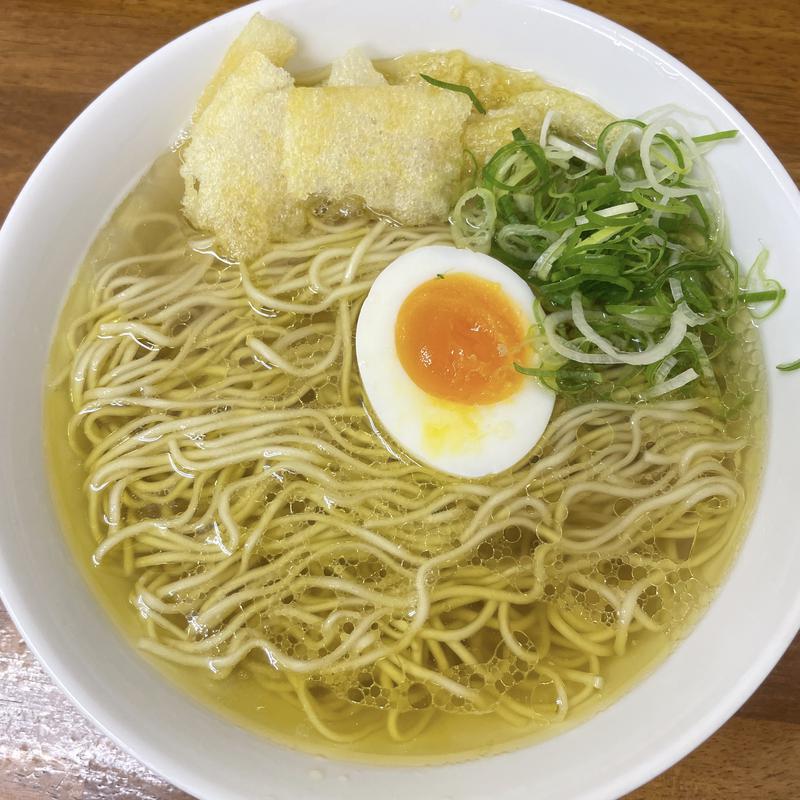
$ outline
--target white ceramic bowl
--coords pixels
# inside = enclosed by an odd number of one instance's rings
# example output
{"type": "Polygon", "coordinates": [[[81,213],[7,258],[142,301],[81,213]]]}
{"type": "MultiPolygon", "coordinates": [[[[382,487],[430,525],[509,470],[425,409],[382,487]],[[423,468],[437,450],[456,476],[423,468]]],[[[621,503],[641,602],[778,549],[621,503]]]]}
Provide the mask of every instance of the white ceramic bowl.
{"type": "Polygon", "coordinates": [[[238,10],[196,29],[151,56],[113,85],[74,122],[43,160],[20,195],[0,234],[0,443],[0,586],[6,603],[31,647],[74,701],[121,745],[169,780],[201,798],[232,800],[374,799],[388,795],[426,800],[542,797],[575,800],[615,797],[646,781],[687,753],[728,718],[772,668],[800,625],[800,538],[795,530],[796,468],[800,434],[795,415],[800,403],[800,375],[781,375],[770,369],[769,449],[764,485],[753,526],[733,571],[700,623],[662,666],[606,711],[562,735],[521,751],[458,765],[429,768],[384,768],[328,762],[271,744],[198,706],[139,658],[94,601],[62,539],[49,497],[42,445],[42,377],[54,321],[74,271],[101,222],[150,163],[174,139],[228,43],[257,8],[291,26],[303,44],[294,68],[327,62],[348,47],[363,44],[372,56],[458,46],[478,56],[537,71],[552,81],[588,95],[623,117],[669,101],[708,115],[720,129],[737,128],[743,133],[738,143],[720,149],[714,157],[733,232],[733,248],[746,264],[765,242],[771,250],[770,270],[788,287],[788,302],[763,328],[768,364],[800,355],[800,271],[793,269],[800,251],[800,198],[792,181],[756,132],[718,93],[669,55],[613,23],[557,0],[349,0],[274,0],[238,10]]]}

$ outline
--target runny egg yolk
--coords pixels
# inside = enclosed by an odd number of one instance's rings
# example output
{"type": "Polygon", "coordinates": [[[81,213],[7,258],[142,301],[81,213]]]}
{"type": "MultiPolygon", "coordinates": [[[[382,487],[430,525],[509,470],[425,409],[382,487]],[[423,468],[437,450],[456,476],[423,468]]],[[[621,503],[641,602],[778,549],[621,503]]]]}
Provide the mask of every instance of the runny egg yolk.
{"type": "Polygon", "coordinates": [[[524,362],[527,348],[525,327],[522,315],[497,283],[466,273],[449,273],[421,284],[408,295],[399,310],[395,328],[395,342],[399,359],[405,371],[418,387],[436,398],[466,405],[486,405],[496,403],[513,395],[521,385],[522,377],[514,368],[514,362],[524,362]]]}

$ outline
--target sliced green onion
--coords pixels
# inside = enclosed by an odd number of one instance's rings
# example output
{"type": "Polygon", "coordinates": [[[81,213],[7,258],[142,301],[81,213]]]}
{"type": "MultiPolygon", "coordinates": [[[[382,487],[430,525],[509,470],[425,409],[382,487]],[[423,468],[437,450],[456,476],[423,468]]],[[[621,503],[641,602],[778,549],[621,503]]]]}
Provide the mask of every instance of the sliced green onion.
{"type": "Polygon", "coordinates": [[[800,369],[800,359],[791,362],[787,362],[783,363],[777,365],[777,369],[785,372],[794,371],[800,369]]]}
{"type": "Polygon", "coordinates": [[[663,396],[679,389],[695,380],[699,377],[698,373],[693,368],[689,368],[678,375],[664,382],[652,387],[643,394],[643,398],[648,400],[663,396]]]}
{"type": "Polygon", "coordinates": [[[785,289],[781,288],[779,289],[756,291],[741,290],[739,294],[740,300],[745,304],[775,301],[779,303],[784,299],[786,294],[785,289]]]}
{"type": "MultiPolygon", "coordinates": [[[[552,232],[544,230],[538,226],[529,224],[506,224],[498,233],[496,237],[496,243],[503,251],[523,260],[535,260],[557,238],[552,232]]],[[[511,196],[506,194],[503,199],[511,196]]]]}
{"type": "Polygon", "coordinates": [[[535,164],[537,171],[541,177],[546,177],[549,173],[549,165],[543,149],[535,142],[527,138],[524,133],[520,128],[515,128],[512,132],[512,136],[514,140],[531,160],[535,164]]]}
{"type": "Polygon", "coordinates": [[[642,121],[635,119],[628,118],[614,121],[607,125],[601,133],[597,142],[597,149],[598,155],[604,163],[608,156],[606,145],[607,140],[612,131],[626,125],[636,128],[643,129],[647,126],[642,121]]]}
{"type": "Polygon", "coordinates": [[[578,394],[584,392],[588,387],[601,384],[603,379],[596,371],[588,369],[577,369],[564,366],[558,369],[530,368],[522,366],[515,362],[514,367],[516,371],[524,375],[538,378],[551,388],[564,394],[578,394]]]}
{"type": "Polygon", "coordinates": [[[476,110],[482,114],[486,114],[486,109],[477,97],[474,92],[470,87],[464,85],[445,82],[428,75],[420,73],[420,77],[427,82],[435,87],[464,94],[468,96],[476,110]]]}
{"type": "Polygon", "coordinates": [[[602,130],[595,151],[580,142],[559,138],[547,130],[553,114],[546,116],[538,140],[532,140],[519,128],[488,160],[476,178],[476,186],[459,199],[451,219],[456,242],[490,253],[524,277],[534,291],[537,324],[531,330],[542,365],[518,370],[543,380],[557,392],[610,399],[620,387],[645,400],[688,386],[687,392],[724,392],[717,382],[715,361],[735,339],[730,319],[738,314],[762,315],[758,304],[770,304],[769,314],[786,295],[781,285],[764,274],[766,255],[761,256],[742,282],[739,263],[726,248],[719,194],[703,156],[718,142],[735,137],[735,131],[722,131],[692,138],[679,118],[663,110],[647,120],[617,120],[602,130]]]}
{"type": "Polygon", "coordinates": [[[584,148],[562,139],[551,133],[548,139],[549,143],[553,144],[559,149],[567,153],[571,157],[577,158],[588,165],[593,166],[599,169],[603,169],[603,162],[595,153],[584,148]]]}
{"type": "Polygon", "coordinates": [[[576,377],[593,382],[600,382],[602,379],[597,373],[591,370],[559,369],[548,369],[524,367],[518,363],[514,361],[514,367],[516,371],[524,375],[542,377],[548,377],[565,376],[576,377]]]}
{"type": "Polygon", "coordinates": [[[569,236],[573,233],[573,229],[566,229],[558,239],[548,246],[546,250],[537,258],[530,270],[530,274],[540,278],[546,278],[558,253],[564,246],[569,236]]]}
{"type": "Polygon", "coordinates": [[[750,310],[752,316],[756,319],[765,319],[777,310],[784,298],[786,293],[781,284],[777,280],[766,277],[766,266],[769,255],[767,249],[762,249],[745,277],[744,286],[739,293],[740,301],[746,304],[769,302],[770,304],[765,310],[761,311],[750,310]],[[759,288],[751,289],[752,284],[759,288]]]}
{"type": "Polygon", "coordinates": [[[581,247],[588,247],[603,243],[607,241],[616,234],[625,229],[624,227],[614,226],[610,226],[601,229],[585,239],[581,240],[581,247]]]}
{"type": "Polygon", "coordinates": [[[657,385],[665,382],[673,368],[675,367],[679,360],[673,355],[668,356],[659,363],[653,375],[653,383],[657,385]]]}
{"type": "Polygon", "coordinates": [[[490,250],[494,234],[497,215],[495,198],[493,194],[484,188],[475,188],[465,193],[459,200],[454,208],[450,219],[453,238],[457,246],[464,247],[486,253],[490,250]]]}
{"type": "Polygon", "coordinates": [[[738,130],[727,130],[699,136],[695,136],[692,140],[696,143],[714,142],[734,138],[739,134],[738,130]]]}

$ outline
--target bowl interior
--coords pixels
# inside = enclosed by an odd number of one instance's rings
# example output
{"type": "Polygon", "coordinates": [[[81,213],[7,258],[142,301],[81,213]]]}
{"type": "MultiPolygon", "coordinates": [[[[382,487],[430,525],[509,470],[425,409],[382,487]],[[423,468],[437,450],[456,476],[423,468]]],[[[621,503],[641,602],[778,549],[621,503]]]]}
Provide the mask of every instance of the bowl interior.
{"type": "Polygon", "coordinates": [[[789,289],[788,301],[763,329],[767,365],[800,355],[800,273],[790,269],[800,249],[800,200],[795,186],[758,135],[729,104],[694,74],[655,47],[610,22],[556,0],[406,0],[399,2],[308,0],[265,1],[221,17],[179,39],[141,63],[94,102],[52,148],[23,191],[0,233],[0,352],[7,384],[0,396],[0,588],[14,618],[35,651],[77,703],[128,750],[175,783],[202,798],[299,800],[321,797],[371,800],[382,790],[434,800],[498,797],[609,798],[635,787],[675,761],[721,724],[763,679],[797,630],[800,614],[796,576],[800,568],[800,541],[791,528],[792,475],[800,434],[791,414],[800,402],[800,377],[769,373],[768,457],[763,490],[750,534],[727,581],[701,622],[663,665],[610,708],[576,728],[526,750],[458,765],[413,769],[334,763],[276,746],[202,708],[170,684],[131,650],[89,592],[62,538],[49,497],[42,446],[42,378],[54,322],[74,272],[100,224],[155,157],[173,141],[227,45],[256,8],[292,27],[302,46],[291,68],[303,69],[329,61],[349,47],[362,44],[370,56],[386,56],[414,50],[461,48],[477,56],[536,71],[548,80],[589,96],[622,117],[669,102],[706,115],[718,129],[739,128],[742,137],[713,156],[730,222],[733,250],[746,265],[765,244],[771,249],[770,270],[789,289]]]}

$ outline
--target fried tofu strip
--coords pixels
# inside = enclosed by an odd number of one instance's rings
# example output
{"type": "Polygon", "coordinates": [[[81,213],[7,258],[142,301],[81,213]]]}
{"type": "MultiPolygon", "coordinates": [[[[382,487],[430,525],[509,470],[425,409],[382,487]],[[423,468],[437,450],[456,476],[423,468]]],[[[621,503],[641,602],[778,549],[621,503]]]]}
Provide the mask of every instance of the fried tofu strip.
{"type": "Polygon", "coordinates": [[[369,87],[345,87],[295,88],[290,95],[286,119],[285,171],[289,194],[298,200],[314,194],[339,199],[354,195],[362,197],[370,208],[391,217],[402,224],[419,225],[445,220],[457,193],[462,157],[461,133],[471,109],[471,102],[465,96],[424,86],[373,86],[369,87]]]}
{"type": "Polygon", "coordinates": [[[551,130],[568,139],[579,141],[594,147],[601,132],[615,118],[589,100],[566,90],[551,87],[546,89],[518,94],[505,108],[489,110],[486,115],[472,115],[464,130],[464,147],[473,153],[479,165],[483,165],[498,149],[512,140],[512,131],[518,127],[530,138],[537,139],[546,114],[552,110],[551,130]]]}
{"type": "Polygon", "coordinates": [[[270,242],[290,239],[303,232],[309,198],[322,197],[333,202],[359,196],[372,210],[409,226],[445,221],[461,188],[464,148],[473,152],[480,166],[512,138],[513,129],[520,128],[530,137],[538,137],[546,114],[552,110],[551,129],[569,139],[594,145],[600,132],[613,118],[592,102],[570,92],[548,86],[535,75],[472,60],[460,51],[415,54],[373,64],[360,49],[353,49],[332,64],[325,86],[297,87],[281,66],[295,51],[296,39],[282,26],[256,14],[232,45],[198,103],[191,139],[183,149],[184,207],[187,218],[197,227],[214,233],[222,250],[236,259],[250,259],[265,251],[270,242]],[[418,76],[421,71],[447,82],[471,86],[489,110],[485,115],[476,112],[465,95],[430,86],[418,76]]]}
{"type": "Polygon", "coordinates": [[[596,146],[598,138],[606,126],[616,119],[591,100],[567,90],[554,87],[549,87],[538,91],[518,96],[516,102],[530,109],[536,109],[544,115],[548,111],[553,110],[552,129],[563,137],[584,143],[592,147],[596,146]]]}
{"type": "Polygon", "coordinates": [[[196,227],[213,232],[228,255],[241,259],[251,257],[263,251],[271,240],[290,238],[300,232],[304,225],[304,214],[296,202],[288,199],[284,163],[284,136],[287,108],[292,78],[288,73],[273,64],[260,52],[251,52],[225,82],[194,127],[191,140],[182,153],[183,161],[181,172],[185,181],[184,208],[187,217],[196,227]]]}
{"type": "Polygon", "coordinates": [[[520,93],[542,89],[548,85],[540,77],[533,73],[502,67],[492,63],[473,59],[459,49],[450,51],[413,53],[393,59],[384,59],[374,63],[392,84],[424,84],[419,73],[423,73],[442,81],[469,86],[487,109],[505,107],[520,93]]]}
{"type": "Polygon", "coordinates": [[[283,67],[296,50],[297,41],[293,34],[280,23],[268,19],[256,13],[229,47],[217,71],[205,88],[197,104],[193,117],[195,121],[202,115],[226,80],[235,72],[250,53],[257,52],[261,54],[278,67],[283,67]]]}
{"type": "Polygon", "coordinates": [[[378,86],[387,84],[385,77],[375,69],[370,59],[358,48],[352,48],[341,57],[332,62],[329,76],[327,82],[327,86],[378,86]]]}

